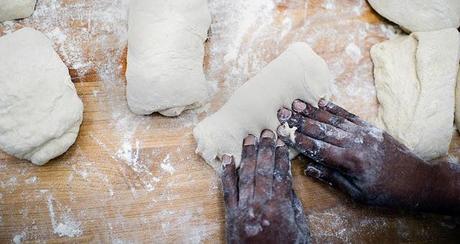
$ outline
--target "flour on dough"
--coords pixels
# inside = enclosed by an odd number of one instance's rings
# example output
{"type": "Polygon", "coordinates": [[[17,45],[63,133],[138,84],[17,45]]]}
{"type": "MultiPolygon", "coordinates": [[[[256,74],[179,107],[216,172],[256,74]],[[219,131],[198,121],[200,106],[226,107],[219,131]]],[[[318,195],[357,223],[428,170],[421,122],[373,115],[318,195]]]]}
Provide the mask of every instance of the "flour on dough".
{"type": "Polygon", "coordinates": [[[31,16],[35,8],[36,2],[36,0],[0,0],[0,22],[17,19],[25,18],[31,16]]]}
{"type": "Polygon", "coordinates": [[[0,149],[21,159],[26,159],[37,165],[42,165],[54,158],[66,152],[76,139],[82,119],[83,105],[70,78],[67,68],[53,49],[52,44],[46,36],[35,30],[27,27],[13,33],[0,38],[0,149]]]}
{"type": "Polygon", "coordinates": [[[374,73],[378,99],[380,103],[377,124],[411,149],[416,154],[424,159],[430,160],[447,154],[452,135],[453,129],[456,77],[458,69],[459,35],[457,29],[447,29],[439,31],[414,33],[409,36],[399,36],[394,39],[372,46],[371,54],[374,65],[374,73]]]}
{"type": "Polygon", "coordinates": [[[183,0],[167,1],[138,0],[130,2],[129,20],[127,82],[127,98],[130,109],[137,114],[146,115],[158,112],[166,116],[177,116],[184,110],[200,106],[209,98],[211,89],[209,83],[206,79],[203,71],[204,45],[211,20],[206,0],[183,0]]]}
{"type": "Polygon", "coordinates": [[[218,111],[198,124],[194,130],[194,136],[198,144],[197,152],[218,171],[220,164],[219,158],[224,154],[234,155],[238,166],[240,161],[242,141],[249,133],[258,136],[263,129],[271,129],[275,132],[280,123],[277,118],[277,110],[283,106],[289,107],[294,99],[302,99],[313,104],[317,104],[319,98],[330,98],[330,88],[332,80],[327,66],[323,59],[313,52],[311,48],[305,43],[294,43],[282,54],[265,67],[261,72],[238,89],[224,106],[218,111]]]}
{"type": "Polygon", "coordinates": [[[409,32],[435,31],[450,28],[458,28],[460,25],[460,0],[368,0],[371,6],[380,14],[391,21],[396,23],[409,32]]]}

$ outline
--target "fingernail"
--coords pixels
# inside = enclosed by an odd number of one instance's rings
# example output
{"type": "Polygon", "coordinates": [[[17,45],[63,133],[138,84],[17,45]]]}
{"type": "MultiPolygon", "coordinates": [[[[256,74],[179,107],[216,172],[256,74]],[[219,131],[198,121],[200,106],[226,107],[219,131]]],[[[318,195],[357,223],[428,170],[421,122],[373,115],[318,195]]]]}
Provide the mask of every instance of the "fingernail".
{"type": "Polygon", "coordinates": [[[276,143],[276,147],[281,147],[285,146],[285,144],[281,139],[277,139],[276,143]]]}
{"type": "Polygon", "coordinates": [[[320,178],[322,174],[322,172],[316,168],[311,166],[308,166],[306,170],[305,169],[305,174],[306,174],[312,177],[316,178],[320,178]]]}
{"type": "Polygon", "coordinates": [[[291,118],[292,114],[293,113],[289,110],[285,108],[281,108],[278,112],[278,117],[282,122],[286,121],[291,118]]]}
{"type": "Polygon", "coordinates": [[[292,105],[294,111],[299,112],[300,112],[304,111],[307,107],[307,105],[303,102],[299,100],[295,100],[292,105]]]}
{"type": "Polygon", "coordinates": [[[224,167],[230,165],[232,162],[232,158],[233,160],[232,156],[228,155],[229,154],[224,154],[222,157],[222,163],[224,167]]]}
{"type": "Polygon", "coordinates": [[[261,138],[269,138],[274,139],[275,137],[275,135],[273,131],[266,129],[264,130],[263,130],[261,134],[261,138]]]}
{"type": "Polygon", "coordinates": [[[255,145],[256,139],[254,135],[248,135],[244,140],[243,144],[246,146],[253,145],[255,145]]]}
{"type": "Polygon", "coordinates": [[[318,106],[321,107],[326,107],[328,103],[324,98],[321,98],[318,103],[318,106]]]}

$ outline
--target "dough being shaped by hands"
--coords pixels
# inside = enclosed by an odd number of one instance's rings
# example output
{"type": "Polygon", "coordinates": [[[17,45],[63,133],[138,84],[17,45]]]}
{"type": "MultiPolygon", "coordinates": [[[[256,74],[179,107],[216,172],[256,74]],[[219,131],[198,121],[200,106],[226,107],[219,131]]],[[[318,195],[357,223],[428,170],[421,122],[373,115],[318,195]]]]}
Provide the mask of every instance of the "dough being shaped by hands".
{"type": "Polygon", "coordinates": [[[68,69],[53,49],[51,42],[45,35],[33,29],[24,28],[18,31],[0,38],[0,149],[18,158],[30,160],[33,164],[42,165],[54,158],[66,152],[75,141],[78,134],[83,114],[83,105],[70,78],[68,69]]]}
{"type": "Polygon", "coordinates": [[[368,0],[371,6],[380,14],[391,21],[396,23],[408,32],[414,32],[435,31],[450,28],[458,28],[460,25],[460,0],[368,0]]]}
{"type": "Polygon", "coordinates": [[[331,76],[327,66],[323,59],[313,52],[311,48],[305,43],[294,43],[282,54],[265,67],[261,72],[238,89],[224,106],[218,111],[198,124],[194,130],[194,136],[198,144],[197,151],[214,169],[220,170],[220,159],[223,154],[234,155],[237,165],[240,164],[242,141],[249,133],[258,136],[263,129],[271,129],[275,132],[280,123],[277,118],[277,111],[283,106],[290,107],[294,99],[301,99],[316,105],[319,99],[330,97],[331,76]]]}
{"type": "Polygon", "coordinates": [[[24,18],[31,16],[35,8],[36,2],[36,0],[0,0],[0,22],[24,18]]]}
{"type": "Polygon", "coordinates": [[[416,154],[427,161],[445,155],[448,151],[453,129],[456,77],[459,66],[458,62],[459,48],[459,35],[457,30],[452,28],[439,31],[427,32],[416,32],[408,36],[399,36],[391,40],[373,46],[371,50],[371,56],[374,63],[374,73],[378,99],[380,103],[377,124],[394,137],[403,143],[416,154]]]}
{"type": "Polygon", "coordinates": [[[135,114],[146,115],[158,112],[166,116],[178,116],[183,110],[197,107],[208,100],[211,91],[209,83],[206,79],[203,71],[204,45],[211,20],[207,5],[207,0],[181,0],[167,1],[145,0],[130,1],[128,42],[127,93],[128,106],[135,114]]]}

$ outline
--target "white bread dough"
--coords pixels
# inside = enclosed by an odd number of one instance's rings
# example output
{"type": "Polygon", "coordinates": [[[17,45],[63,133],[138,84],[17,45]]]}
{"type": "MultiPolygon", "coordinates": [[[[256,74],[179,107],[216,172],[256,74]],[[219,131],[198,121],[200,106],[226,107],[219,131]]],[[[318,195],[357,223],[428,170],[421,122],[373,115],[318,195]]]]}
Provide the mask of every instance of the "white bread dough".
{"type": "Polygon", "coordinates": [[[75,87],[71,81],[67,68],[53,49],[52,44],[46,36],[32,28],[25,28],[0,38],[0,149],[21,159],[26,159],[37,165],[42,165],[54,158],[66,152],[76,139],[82,119],[83,105],[76,93],[75,87]]]}
{"type": "Polygon", "coordinates": [[[371,6],[380,14],[391,21],[396,23],[409,32],[435,31],[450,28],[458,28],[460,25],[460,0],[368,0],[371,6]]]}
{"type": "Polygon", "coordinates": [[[452,28],[439,31],[427,32],[416,32],[408,36],[399,36],[391,40],[372,46],[371,54],[374,65],[374,73],[378,99],[380,103],[377,125],[387,130],[390,134],[410,148],[416,154],[427,161],[447,154],[452,135],[454,114],[456,77],[459,66],[458,59],[460,42],[458,31],[452,28]]]}
{"type": "Polygon", "coordinates": [[[36,0],[0,0],[0,22],[17,19],[25,18],[31,16],[35,8],[36,2],[36,0]]]}
{"type": "Polygon", "coordinates": [[[198,144],[197,151],[210,165],[219,170],[221,156],[225,154],[233,155],[239,165],[241,154],[242,141],[249,133],[258,136],[263,129],[271,129],[275,132],[280,123],[277,118],[277,110],[283,106],[290,107],[294,99],[302,99],[316,105],[319,98],[330,98],[330,88],[332,80],[327,66],[323,59],[313,52],[311,48],[305,43],[294,43],[282,54],[265,67],[261,72],[238,89],[224,106],[218,111],[198,124],[194,130],[194,136],[198,144]]]}
{"type": "Polygon", "coordinates": [[[210,92],[209,83],[206,79],[203,71],[204,45],[211,20],[206,0],[185,0],[165,1],[138,0],[130,2],[128,43],[127,98],[130,109],[137,114],[146,115],[158,112],[167,116],[178,116],[183,110],[199,106],[209,98],[210,92]]]}
{"type": "Polygon", "coordinates": [[[455,123],[458,131],[460,132],[460,70],[459,68],[458,74],[456,90],[456,102],[455,107],[456,105],[455,118],[455,123]]]}

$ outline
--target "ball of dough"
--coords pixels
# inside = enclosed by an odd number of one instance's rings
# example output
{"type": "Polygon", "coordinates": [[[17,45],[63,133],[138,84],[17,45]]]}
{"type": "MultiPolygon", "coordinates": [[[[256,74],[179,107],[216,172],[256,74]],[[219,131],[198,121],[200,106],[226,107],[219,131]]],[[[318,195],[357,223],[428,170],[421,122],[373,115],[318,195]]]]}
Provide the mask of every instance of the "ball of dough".
{"type": "Polygon", "coordinates": [[[0,0],[0,22],[17,19],[25,18],[31,16],[34,10],[36,4],[36,0],[0,0]]]}
{"type": "Polygon", "coordinates": [[[21,159],[26,159],[37,165],[42,165],[67,151],[70,146],[75,142],[82,121],[83,105],[70,78],[67,68],[54,50],[50,41],[45,35],[33,29],[25,28],[0,38],[0,149],[21,159]]]}
{"type": "Polygon", "coordinates": [[[370,5],[380,14],[391,21],[399,25],[408,32],[412,32],[435,31],[448,28],[458,28],[460,25],[460,0],[369,0],[370,5]]]}

